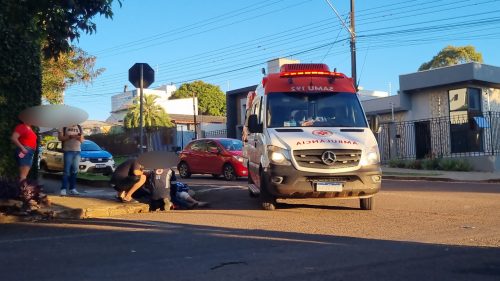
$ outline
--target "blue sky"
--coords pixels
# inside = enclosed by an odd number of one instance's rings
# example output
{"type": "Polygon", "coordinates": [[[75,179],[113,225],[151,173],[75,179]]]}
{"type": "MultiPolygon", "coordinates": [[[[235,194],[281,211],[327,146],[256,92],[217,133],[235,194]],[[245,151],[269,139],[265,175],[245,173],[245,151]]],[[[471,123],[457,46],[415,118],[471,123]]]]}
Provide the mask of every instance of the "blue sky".
{"type": "MultiPolygon", "coordinates": [[[[107,70],[89,86],[73,86],[66,91],[65,103],[85,109],[92,120],[106,120],[111,109],[111,96],[122,91],[124,86],[133,87],[128,81],[128,70],[135,62],[146,62],[156,70],[155,82],[151,87],[172,83],[179,86],[183,83],[198,80],[217,85],[224,91],[258,84],[262,77],[261,70],[268,60],[279,57],[297,59],[303,62],[322,62],[350,76],[351,72],[349,35],[332,9],[325,0],[215,0],[211,1],[193,0],[172,1],[156,0],[124,0],[121,8],[115,3],[113,20],[96,17],[97,33],[90,35],[82,34],[77,46],[97,57],[97,67],[107,70]]],[[[357,40],[357,70],[359,85],[365,89],[397,92],[399,85],[399,75],[415,72],[422,63],[428,61],[447,45],[461,46],[472,45],[481,53],[486,64],[500,66],[500,0],[382,0],[378,1],[356,0],[355,5],[355,17],[357,40]]],[[[330,1],[348,25],[349,0],[330,1]]]]}

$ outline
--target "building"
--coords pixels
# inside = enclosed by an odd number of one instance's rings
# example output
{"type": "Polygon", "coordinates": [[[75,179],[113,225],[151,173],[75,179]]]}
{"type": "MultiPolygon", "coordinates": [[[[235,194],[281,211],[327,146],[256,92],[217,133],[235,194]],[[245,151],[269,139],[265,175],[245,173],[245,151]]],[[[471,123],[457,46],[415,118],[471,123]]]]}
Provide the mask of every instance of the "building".
{"type": "Polygon", "coordinates": [[[368,117],[379,116],[382,130],[378,134],[382,160],[387,161],[391,159],[420,159],[438,157],[452,157],[465,158],[473,165],[475,170],[486,171],[500,171],[500,159],[496,156],[500,151],[499,131],[500,127],[500,67],[476,63],[467,63],[458,65],[401,75],[399,79],[400,89],[397,95],[376,99],[363,101],[363,105],[368,117]]]}
{"type": "MultiPolygon", "coordinates": [[[[157,104],[162,106],[169,115],[178,114],[193,115],[194,111],[198,115],[198,109],[197,98],[189,98],[168,100],[176,89],[176,85],[163,85],[154,89],[143,89],[143,95],[158,95],[157,104]],[[194,110],[193,107],[193,102],[194,104],[194,110]]],[[[111,104],[112,108],[110,117],[107,118],[106,122],[111,123],[122,123],[128,109],[134,102],[136,98],[140,93],[138,89],[128,91],[126,90],[122,93],[111,96],[111,104]]]]}

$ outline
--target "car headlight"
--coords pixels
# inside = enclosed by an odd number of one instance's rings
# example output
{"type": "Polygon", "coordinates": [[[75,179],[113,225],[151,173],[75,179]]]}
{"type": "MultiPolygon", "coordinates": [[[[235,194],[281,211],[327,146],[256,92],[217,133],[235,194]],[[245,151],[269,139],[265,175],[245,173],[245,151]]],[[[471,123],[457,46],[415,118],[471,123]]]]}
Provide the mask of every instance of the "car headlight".
{"type": "Polygon", "coordinates": [[[240,156],[234,155],[233,158],[242,163],[244,162],[244,158],[240,156]]]}
{"type": "Polygon", "coordinates": [[[362,157],[360,161],[360,164],[361,166],[372,165],[378,164],[380,161],[379,150],[377,145],[374,146],[366,150],[362,157]]]}
{"type": "Polygon", "coordinates": [[[270,145],[269,147],[268,145],[269,156],[270,162],[277,165],[291,165],[290,158],[290,154],[288,150],[275,146],[270,145]]]}
{"type": "Polygon", "coordinates": [[[89,161],[89,158],[81,158],[80,161],[81,162],[89,161]]]}

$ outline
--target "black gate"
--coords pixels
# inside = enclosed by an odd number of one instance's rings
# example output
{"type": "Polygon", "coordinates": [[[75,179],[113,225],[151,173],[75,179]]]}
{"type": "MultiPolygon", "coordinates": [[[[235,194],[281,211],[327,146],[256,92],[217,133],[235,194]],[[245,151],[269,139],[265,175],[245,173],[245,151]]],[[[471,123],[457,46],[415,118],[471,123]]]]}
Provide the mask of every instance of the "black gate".
{"type": "Polygon", "coordinates": [[[420,121],[414,123],[415,137],[416,159],[422,159],[427,157],[431,155],[431,138],[430,125],[430,121],[420,121]]]}

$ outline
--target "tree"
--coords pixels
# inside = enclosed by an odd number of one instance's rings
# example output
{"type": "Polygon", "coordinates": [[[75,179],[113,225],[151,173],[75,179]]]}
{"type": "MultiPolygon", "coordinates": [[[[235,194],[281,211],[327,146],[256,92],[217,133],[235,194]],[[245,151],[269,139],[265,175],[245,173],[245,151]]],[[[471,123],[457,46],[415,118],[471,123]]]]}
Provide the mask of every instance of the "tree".
{"type": "Polygon", "coordinates": [[[89,55],[81,49],[75,46],[71,46],[71,49],[67,52],[62,52],[55,58],[50,57],[42,59],[42,95],[45,100],[50,103],[63,103],[63,92],[71,85],[80,83],[87,84],[91,83],[93,79],[101,74],[105,70],[101,68],[94,70],[96,57],[89,55]]]}
{"type": "MultiPolygon", "coordinates": [[[[170,119],[168,115],[162,107],[156,104],[156,100],[158,99],[158,95],[145,95],[143,99],[143,126],[145,130],[148,144],[147,146],[149,152],[152,143],[151,134],[154,130],[160,127],[172,127],[174,126],[170,119]]],[[[124,125],[126,129],[139,128],[140,126],[140,108],[139,97],[134,100],[134,106],[130,107],[124,119],[124,125]]]]}
{"type": "MultiPolygon", "coordinates": [[[[9,139],[12,130],[17,122],[16,118],[20,111],[28,107],[40,104],[42,95],[41,66],[40,50],[42,49],[45,56],[57,58],[60,53],[70,50],[70,41],[78,38],[81,32],[92,33],[96,31],[96,26],[91,20],[96,14],[104,15],[107,19],[112,17],[112,6],[113,0],[72,0],[68,1],[52,0],[2,0],[0,7],[0,176],[15,177],[17,169],[12,155],[13,147],[9,139]],[[42,47],[42,42],[48,43],[42,47]]],[[[116,0],[121,5],[121,0],[116,0]]],[[[36,169],[30,170],[36,173],[36,169]]]]}
{"type": "Polygon", "coordinates": [[[194,82],[181,85],[178,90],[173,93],[170,99],[192,98],[194,93],[198,99],[198,106],[199,114],[202,114],[216,116],[225,116],[226,112],[226,103],[225,94],[221,90],[219,86],[212,85],[201,81],[194,81],[194,82]]]}
{"type": "Polygon", "coordinates": [[[453,65],[470,62],[477,62],[482,63],[483,61],[482,54],[476,51],[474,47],[470,45],[461,47],[448,46],[441,50],[437,55],[433,57],[431,61],[424,63],[419,67],[418,71],[428,70],[430,69],[453,65]]]}

